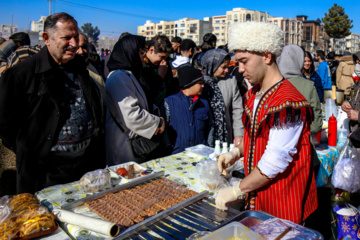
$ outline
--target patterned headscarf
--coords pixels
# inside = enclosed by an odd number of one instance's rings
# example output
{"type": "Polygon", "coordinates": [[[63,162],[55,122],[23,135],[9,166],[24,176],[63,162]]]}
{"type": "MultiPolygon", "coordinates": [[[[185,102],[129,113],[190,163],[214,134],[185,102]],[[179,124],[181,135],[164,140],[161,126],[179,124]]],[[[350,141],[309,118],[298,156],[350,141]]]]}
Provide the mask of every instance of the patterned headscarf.
{"type": "Polygon", "coordinates": [[[201,61],[202,71],[204,75],[204,79],[205,85],[208,85],[210,87],[206,87],[203,95],[209,102],[213,117],[214,123],[214,140],[219,140],[222,142],[227,142],[227,128],[225,118],[225,112],[226,108],[224,100],[218,84],[219,79],[213,75],[218,68],[224,61],[224,60],[229,54],[225,50],[221,49],[213,49],[206,52],[201,61]]]}

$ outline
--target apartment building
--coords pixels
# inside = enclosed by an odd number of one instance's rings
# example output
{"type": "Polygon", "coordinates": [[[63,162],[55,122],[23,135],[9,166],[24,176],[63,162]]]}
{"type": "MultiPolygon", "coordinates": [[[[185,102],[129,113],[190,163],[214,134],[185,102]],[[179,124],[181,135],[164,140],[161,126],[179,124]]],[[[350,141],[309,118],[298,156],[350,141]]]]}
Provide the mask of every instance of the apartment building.
{"type": "Polygon", "coordinates": [[[347,51],[348,51],[354,54],[355,53],[359,51],[360,51],[360,35],[356,33],[351,33],[349,36],[345,37],[346,43],[346,47],[347,51]]]}
{"type": "Polygon", "coordinates": [[[213,19],[212,23],[213,27],[213,34],[216,35],[217,39],[217,45],[223,45],[227,44],[229,31],[232,25],[237,22],[255,21],[260,22],[266,22],[266,21],[269,16],[269,14],[265,12],[258,11],[245,9],[243,8],[234,8],[233,10],[229,11],[226,12],[226,15],[214,16],[213,19]]]}
{"type": "Polygon", "coordinates": [[[6,39],[8,39],[12,34],[17,32],[18,30],[18,29],[17,25],[6,24],[2,24],[0,27],[0,37],[2,37],[6,39]]]}
{"type": "Polygon", "coordinates": [[[301,46],[302,40],[303,26],[303,22],[298,20],[294,18],[276,17],[270,17],[266,20],[270,23],[272,23],[279,26],[284,32],[284,45],[288,45],[293,44],[301,46]]]}
{"type": "Polygon", "coordinates": [[[42,36],[44,25],[44,23],[47,17],[45,16],[41,16],[40,20],[36,22],[34,21],[32,21],[31,26],[31,31],[36,32],[38,32],[39,37],[39,41],[42,41],[42,36]]]}
{"type": "Polygon", "coordinates": [[[146,37],[146,40],[150,40],[153,37],[158,34],[165,34],[171,41],[173,37],[178,36],[184,39],[188,38],[191,39],[198,45],[202,44],[202,39],[205,34],[212,31],[212,18],[206,17],[202,20],[190,18],[183,18],[178,20],[172,21],[160,21],[160,23],[154,23],[149,20],[143,25],[138,27],[138,35],[146,37]]]}

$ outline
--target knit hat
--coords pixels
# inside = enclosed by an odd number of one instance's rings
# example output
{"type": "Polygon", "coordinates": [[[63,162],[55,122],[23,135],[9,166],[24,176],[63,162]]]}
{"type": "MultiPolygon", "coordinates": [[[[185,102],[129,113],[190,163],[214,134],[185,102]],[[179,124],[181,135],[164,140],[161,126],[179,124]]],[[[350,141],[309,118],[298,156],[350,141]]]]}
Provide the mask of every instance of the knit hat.
{"type": "Polygon", "coordinates": [[[194,85],[198,82],[202,80],[203,80],[203,76],[200,70],[196,69],[190,65],[188,64],[184,64],[178,68],[178,75],[179,87],[182,89],[186,89],[194,85]]]}
{"type": "Polygon", "coordinates": [[[228,47],[230,51],[242,50],[249,51],[259,52],[260,53],[269,52],[273,54],[278,57],[281,53],[284,42],[284,32],[276,25],[271,23],[255,22],[244,22],[242,23],[236,23],[231,27],[229,35],[228,47]]]}

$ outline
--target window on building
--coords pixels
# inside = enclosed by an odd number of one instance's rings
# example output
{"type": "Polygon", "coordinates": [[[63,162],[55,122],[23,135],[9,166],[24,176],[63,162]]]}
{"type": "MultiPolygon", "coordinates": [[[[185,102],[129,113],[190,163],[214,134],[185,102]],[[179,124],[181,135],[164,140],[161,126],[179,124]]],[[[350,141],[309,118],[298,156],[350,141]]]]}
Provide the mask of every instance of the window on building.
{"type": "Polygon", "coordinates": [[[162,26],[160,26],[162,25],[158,26],[158,30],[162,30],[162,26]]]}
{"type": "Polygon", "coordinates": [[[217,36],[219,36],[219,33],[214,34],[217,36]]]}
{"type": "Polygon", "coordinates": [[[215,30],[220,30],[220,27],[215,27],[215,30]]]}
{"type": "Polygon", "coordinates": [[[180,33],[184,33],[185,31],[186,30],[182,29],[181,28],[180,33]]]}
{"type": "Polygon", "coordinates": [[[170,25],[166,25],[165,28],[166,29],[170,29],[170,25]]]}
{"type": "Polygon", "coordinates": [[[140,31],[142,32],[146,31],[144,30],[140,31]]]}
{"type": "Polygon", "coordinates": [[[193,39],[193,36],[191,35],[188,36],[189,39],[193,39]]]}
{"type": "Polygon", "coordinates": [[[166,31],[166,35],[169,35],[170,33],[170,31],[166,31]]]}
{"type": "Polygon", "coordinates": [[[234,22],[238,22],[238,19],[234,19],[234,22]]]}
{"type": "Polygon", "coordinates": [[[146,30],[149,30],[151,28],[147,27],[146,30]]]}
{"type": "Polygon", "coordinates": [[[238,19],[238,15],[236,13],[234,16],[234,19],[238,19]]]}
{"type": "Polygon", "coordinates": [[[230,15],[228,15],[228,20],[232,20],[232,16],[230,15]]]}
{"type": "Polygon", "coordinates": [[[226,21],[227,20],[222,20],[222,23],[225,23],[226,21]]]}
{"type": "Polygon", "coordinates": [[[251,16],[252,15],[248,14],[246,16],[246,21],[251,21],[251,16]]]}
{"type": "Polygon", "coordinates": [[[176,29],[177,28],[177,24],[175,24],[176,29]]]}
{"type": "Polygon", "coordinates": [[[264,20],[264,16],[261,16],[260,19],[261,22],[265,21],[264,20]]]}
{"type": "Polygon", "coordinates": [[[215,23],[218,23],[216,24],[220,23],[220,20],[216,20],[215,23]]]}
{"type": "Polygon", "coordinates": [[[181,24],[180,27],[185,27],[185,24],[181,24]]]}

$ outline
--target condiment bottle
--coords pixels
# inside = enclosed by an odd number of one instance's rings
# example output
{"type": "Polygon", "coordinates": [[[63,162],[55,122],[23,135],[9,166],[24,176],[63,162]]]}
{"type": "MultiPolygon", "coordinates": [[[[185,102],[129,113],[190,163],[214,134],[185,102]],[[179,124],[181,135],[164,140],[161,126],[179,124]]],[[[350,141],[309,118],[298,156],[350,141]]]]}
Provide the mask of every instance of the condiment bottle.
{"type": "Polygon", "coordinates": [[[219,155],[220,155],[221,151],[220,140],[215,140],[215,147],[214,152],[219,155]]]}
{"type": "Polygon", "coordinates": [[[230,144],[229,148],[229,152],[236,146],[234,144],[230,144]]]}
{"type": "Polygon", "coordinates": [[[221,153],[223,154],[228,152],[228,146],[227,142],[224,142],[222,145],[222,152],[221,153]]]}
{"type": "Polygon", "coordinates": [[[329,119],[328,124],[328,146],[336,146],[337,144],[337,121],[333,114],[332,115],[329,119]]]}

